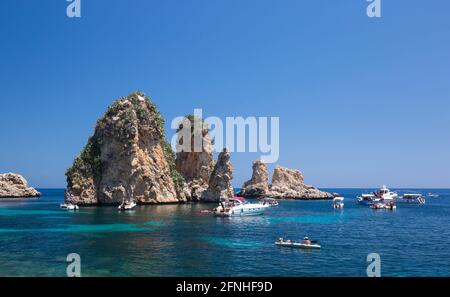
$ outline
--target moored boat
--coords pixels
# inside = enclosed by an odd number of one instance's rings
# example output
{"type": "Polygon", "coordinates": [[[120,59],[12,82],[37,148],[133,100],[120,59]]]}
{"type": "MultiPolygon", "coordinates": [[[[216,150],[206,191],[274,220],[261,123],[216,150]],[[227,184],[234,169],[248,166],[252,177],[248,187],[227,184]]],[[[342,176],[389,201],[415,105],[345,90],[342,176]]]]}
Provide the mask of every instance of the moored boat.
{"type": "Polygon", "coordinates": [[[398,196],[399,195],[395,192],[393,192],[388,188],[384,185],[375,193],[375,197],[376,196],[383,199],[385,201],[391,201],[397,198],[398,196]]]}
{"type": "Polygon", "coordinates": [[[391,201],[387,202],[383,202],[375,203],[370,206],[373,209],[382,209],[395,210],[397,208],[395,202],[391,201]]]}
{"type": "Polygon", "coordinates": [[[215,216],[231,217],[240,216],[262,215],[269,206],[269,204],[263,204],[257,203],[259,204],[250,203],[243,198],[239,197],[230,198],[220,202],[219,206],[213,210],[215,216]]]}
{"type": "Polygon", "coordinates": [[[422,194],[412,193],[408,193],[398,197],[400,198],[398,198],[396,201],[400,203],[422,204],[425,204],[426,202],[426,201],[422,194]]]}
{"type": "Polygon", "coordinates": [[[120,211],[124,211],[131,210],[137,205],[135,201],[124,201],[120,206],[119,204],[118,208],[120,211]]]}
{"type": "Polygon", "coordinates": [[[333,200],[332,204],[333,208],[338,209],[343,209],[344,207],[344,198],[342,197],[335,197],[333,200]]]}
{"type": "Polygon", "coordinates": [[[376,203],[394,201],[397,197],[398,199],[398,195],[396,192],[392,192],[389,188],[387,188],[384,184],[379,190],[371,194],[363,194],[357,197],[357,200],[359,204],[368,205],[372,205],[376,203]]]}
{"type": "Polygon", "coordinates": [[[371,205],[382,201],[382,199],[378,197],[373,194],[363,194],[357,197],[357,201],[359,204],[366,205],[370,206],[371,205]]]}
{"type": "Polygon", "coordinates": [[[60,208],[68,210],[79,210],[79,206],[77,205],[76,205],[69,203],[62,203],[64,204],[60,204],[60,208]]]}
{"type": "Polygon", "coordinates": [[[321,249],[321,247],[318,243],[317,241],[311,241],[306,237],[302,240],[298,242],[296,242],[289,240],[284,240],[283,238],[279,238],[275,243],[275,245],[282,247],[300,248],[303,249],[321,249]]]}

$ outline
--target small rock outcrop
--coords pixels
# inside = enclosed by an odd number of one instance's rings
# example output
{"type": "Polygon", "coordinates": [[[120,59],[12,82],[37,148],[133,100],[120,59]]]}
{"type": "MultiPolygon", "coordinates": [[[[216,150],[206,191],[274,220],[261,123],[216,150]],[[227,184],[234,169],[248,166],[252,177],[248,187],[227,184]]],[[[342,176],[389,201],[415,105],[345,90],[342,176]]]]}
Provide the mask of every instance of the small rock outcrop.
{"type": "Polygon", "coordinates": [[[176,171],[175,156],[164,134],[164,120],[153,103],[143,93],[137,92],[114,102],[108,109],[104,116],[98,120],[94,133],[81,153],[74,161],[72,167],[66,171],[67,180],[66,201],[72,203],[81,205],[104,204],[118,204],[125,200],[134,200],[140,203],[165,203],[182,202],[188,199],[183,177],[176,171]]]}
{"type": "Polygon", "coordinates": [[[267,165],[261,161],[259,159],[253,163],[253,169],[252,178],[244,183],[243,187],[237,195],[242,197],[255,198],[265,197],[269,190],[269,179],[267,165]]]}
{"type": "Polygon", "coordinates": [[[36,190],[32,187],[29,187],[27,182],[24,177],[18,174],[10,173],[6,173],[4,174],[0,174],[0,198],[21,198],[34,197],[38,197],[42,194],[36,190]]]}
{"type": "Polygon", "coordinates": [[[238,195],[243,197],[254,198],[267,197],[281,199],[331,199],[335,196],[333,194],[321,191],[310,185],[305,184],[303,174],[298,170],[294,170],[278,166],[274,170],[272,178],[272,184],[268,186],[267,165],[259,161],[256,161],[253,166],[253,174],[252,179],[246,182],[238,195]]]}
{"type": "Polygon", "coordinates": [[[230,154],[225,148],[219,155],[213,171],[210,178],[208,188],[205,192],[203,196],[203,200],[211,202],[214,201],[219,201],[226,198],[231,198],[234,196],[234,192],[231,181],[232,181],[233,175],[232,173],[233,169],[230,159],[230,154]]]}
{"type": "Polygon", "coordinates": [[[312,186],[304,184],[304,177],[302,173],[298,170],[294,170],[277,166],[275,169],[272,179],[272,183],[269,190],[268,197],[284,199],[331,199],[334,197],[332,193],[323,192],[312,186]]]}
{"type": "Polygon", "coordinates": [[[177,170],[184,178],[187,184],[189,195],[193,201],[201,201],[206,190],[208,190],[210,178],[214,169],[213,144],[208,132],[208,126],[202,119],[189,115],[180,123],[177,133],[177,150],[175,163],[177,170]]]}

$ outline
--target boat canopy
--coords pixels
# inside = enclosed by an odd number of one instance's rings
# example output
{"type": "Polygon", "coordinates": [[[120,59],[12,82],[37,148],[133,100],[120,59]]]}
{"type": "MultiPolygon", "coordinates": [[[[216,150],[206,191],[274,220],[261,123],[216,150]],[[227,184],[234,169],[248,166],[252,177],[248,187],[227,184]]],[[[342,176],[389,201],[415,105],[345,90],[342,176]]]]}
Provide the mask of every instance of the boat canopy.
{"type": "Polygon", "coordinates": [[[375,195],[373,194],[362,194],[361,197],[375,197],[375,195]]]}
{"type": "Polygon", "coordinates": [[[413,198],[422,197],[422,194],[410,193],[406,194],[404,194],[403,197],[409,197],[413,198]]]}
{"type": "Polygon", "coordinates": [[[340,202],[344,201],[344,197],[336,197],[332,200],[335,202],[340,202]]]}

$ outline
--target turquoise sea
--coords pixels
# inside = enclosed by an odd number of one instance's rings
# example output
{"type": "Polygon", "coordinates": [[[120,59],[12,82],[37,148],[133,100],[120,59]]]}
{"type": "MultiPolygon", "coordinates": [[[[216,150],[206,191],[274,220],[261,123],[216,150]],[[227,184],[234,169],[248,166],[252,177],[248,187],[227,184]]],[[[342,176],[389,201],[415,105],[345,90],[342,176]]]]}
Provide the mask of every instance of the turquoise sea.
{"type": "Polygon", "coordinates": [[[44,194],[39,200],[0,201],[0,276],[65,276],[67,264],[66,258],[69,253],[78,253],[81,258],[81,276],[365,276],[367,265],[366,258],[369,253],[378,253],[381,258],[381,276],[450,276],[450,190],[415,189],[416,192],[440,194],[439,198],[427,198],[427,205],[398,205],[397,211],[375,210],[356,204],[356,195],[371,189],[325,189],[340,193],[346,198],[344,210],[333,210],[330,201],[280,201],[280,206],[270,209],[264,216],[236,218],[216,218],[199,211],[214,208],[214,204],[159,205],[139,206],[131,213],[119,213],[115,207],[86,207],[77,212],[61,210],[59,206],[63,199],[64,189],[39,189],[44,194]],[[323,249],[314,251],[296,250],[275,247],[274,242],[278,237],[299,239],[306,235],[319,242],[323,249]]]}

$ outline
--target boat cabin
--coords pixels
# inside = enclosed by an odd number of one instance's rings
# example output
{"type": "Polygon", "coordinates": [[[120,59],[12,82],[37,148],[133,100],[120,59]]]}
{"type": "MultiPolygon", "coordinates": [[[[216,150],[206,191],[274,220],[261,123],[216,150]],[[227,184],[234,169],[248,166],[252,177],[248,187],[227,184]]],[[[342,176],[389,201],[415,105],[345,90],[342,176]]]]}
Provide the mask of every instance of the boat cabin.
{"type": "Polygon", "coordinates": [[[342,197],[335,197],[333,200],[333,204],[332,202],[333,208],[343,208],[344,206],[344,198],[342,197]]]}

